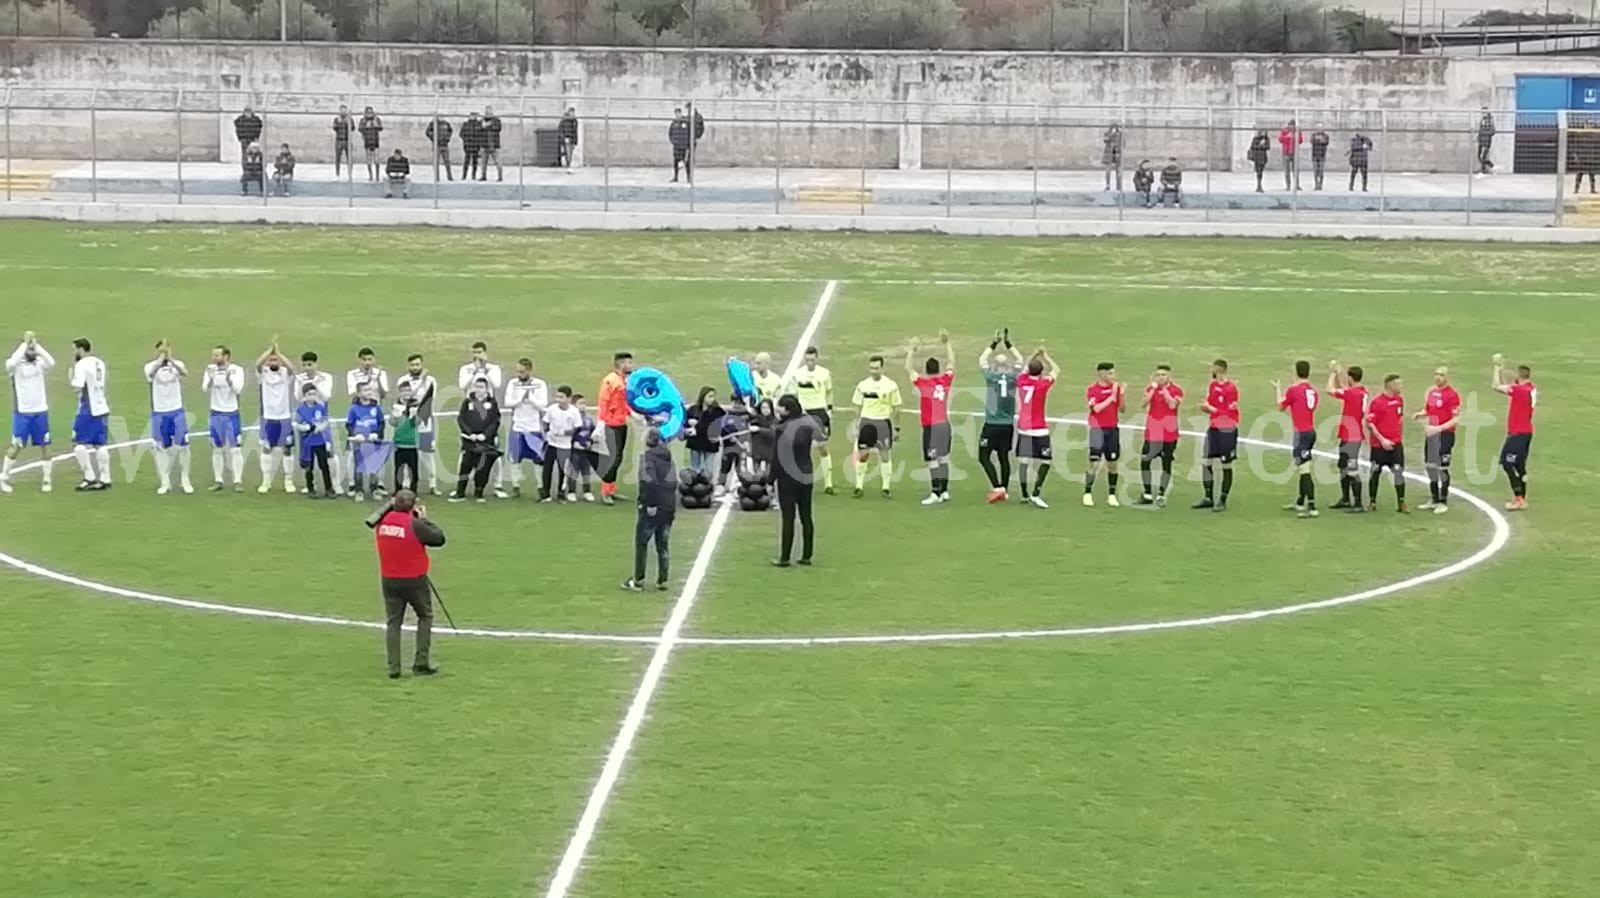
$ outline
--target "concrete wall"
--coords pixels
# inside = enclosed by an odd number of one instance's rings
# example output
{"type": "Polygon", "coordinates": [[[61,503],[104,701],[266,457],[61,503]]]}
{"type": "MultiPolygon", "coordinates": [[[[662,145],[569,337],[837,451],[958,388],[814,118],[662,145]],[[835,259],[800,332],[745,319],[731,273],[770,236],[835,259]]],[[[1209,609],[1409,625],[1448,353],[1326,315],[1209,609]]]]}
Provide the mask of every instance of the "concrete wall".
{"type": "MultiPolygon", "coordinates": [[[[1110,119],[1126,121],[1128,158],[1176,156],[1190,168],[1239,169],[1253,128],[1277,129],[1290,117],[1334,133],[1336,156],[1352,128],[1366,129],[1379,142],[1374,165],[1397,171],[1465,170],[1471,162],[1475,109],[1511,109],[1517,74],[1596,73],[1600,64],[1576,59],[1455,59],[1406,57],[1273,57],[726,50],[498,49],[392,45],[298,45],[0,38],[0,87],[9,88],[12,157],[86,159],[139,159],[236,159],[229,121],[246,101],[265,111],[268,144],[291,142],[305,162],[331,158],[330,118],[340,103],[375,106],[386,121],[385,146],[402,145],[416,158],[426,155],[421,131],[436,107],[458,124],[468,109],[492,105],[506,118],[506,158],[532,152],[533,129],[550,127],[568,104],[584,118],[584,162],[628,166],[667,164],[666,122],[674,105],[693,97],[707,118],[709,134],[698,150],[702,165],[714,166],[1002,168],[1097,168],[1100,131],[1110,119]]],[[[1509,170],[1511,141],[1503,138],[1495,151],[1509,170]]]]}

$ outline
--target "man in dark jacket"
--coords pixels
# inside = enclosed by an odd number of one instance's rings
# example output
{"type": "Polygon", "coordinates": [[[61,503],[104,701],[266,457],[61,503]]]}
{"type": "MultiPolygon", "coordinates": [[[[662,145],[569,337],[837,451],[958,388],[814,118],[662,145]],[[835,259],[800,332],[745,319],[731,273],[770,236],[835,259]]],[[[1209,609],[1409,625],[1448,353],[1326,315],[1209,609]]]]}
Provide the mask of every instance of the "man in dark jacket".
{"type": "Polygon", "coordinates": [[[435,168],[442,168],[447,180],[454,180],[451,167],[450,142],[453,135],[453,128],[443,117],[436,117],[428,126],[424,134],[434,149],[435,168]]]}
{"type": "Polygon", "coordinates": [[[383,126],[381,119],[371,106],[366,106],[362,117],[356,125],[362,137],[369,179],[375,183],[379,177],[380,161],[379,157],[381,137],[383,126]]]}
{"type": "Polygon", "coordinates": [[[1153,206],[1155,201],[1152,195],[1152,190],[1156,177],[1150,161],[1146,159],[1139,163],[1133,174],[1133,187],[1144,207],[1149,208],[1153,206]]]}
{"type": "Polygon", "coordinates": [[[353,178],[353,163],[351,158],[350,145],[352,133],[355,129],[355,122],[346,105],[341,105],[338,114],[334,119],[332,125],[334,136],[335,175],[337,179],[341,170],[341,159],[349,167],[353,178]]]}
{"type": "Polygon", "coordinates": [[[386,197],[392,197],[394,189],[398,187],[401,192],[402,198],[409,198],[409,179],[411,168],[409,160],[400,148],[395,148],[393,155],[386,161],[385,170],[387,178],[386,197]]]}
{"type": "Polygon", "coordinates": [[[1491,151],[1496,128],[1493,116],[1489,111],[1487,107],[1483,107],[1477,130],[1477,159],[1479,166],[1479,176],[1490,174],[1495,165],[1491,160],[1491,151]]]}
{"type": "Polygon", "coordinates": [[[1360,132],[1356,132],[1352,137],[1346,154],[1349,160],[1350,174],[1348,191],[1354,190],[1357,175],[1359,172],[1363,193],[1368,191],[1368,170],[1370,154],[1373,148],[1373,143],[1371,139],[1360,132]]]}
{"type": "Polygon", "coordinates": [[[640,457],[638,512],[635,535],[634,568],[633,576],[621,585],[627,591],[641,591],[645,581],[647,562],[647,547],[654,540],[657,556],[657,589],[663,591],[668,588],[670,531],[675,516],[677,479],[672,456],[658,429],[653,427],[645,435],[646,450],[640,457]]]}
{"type": "Polygon", "coordinates": [[[574,152],[579,140],[579,121],[574,107],[568,107],[558,125],[559,146],[558,151],[558,165],[565,167],[570,173],[573,163],[574,152]]]}
{"type": "Polygon", "coordinates": [[[460,136],[463,148],[463,181],[471,180],[477,176],[480,158],[486,143],[486,136],[483,123],[477,112],[471,112],[460,128],[460,136]]]}
{"type": "Polygon", "coordinates": [[[776,484],[781,517],[780,554],[773,562],[775,567],[786,568],[791,564],[796,518],[801,526],[802,549],[798,564],[811,566],[814,546],[814,527],[812,517],[812,504],[815,476],[813,464],[813,446],[826,443],[826,437],[816,420],[806,414],[795,395],[784,395],[778,401],[779,424],[777,432],[775,462],[772,473],[776,484]]]}
{"type": "Polygon", "coordinates": [[[1323,189],[1326,159],[1329,145],[1331,141],[1330,135],[1326,131],[1318,129],[1311,136],[1311,150],[1314,179],[1314,190],[1319,191],[1323,189]]]}
{"type": "Polygon", "coordinates": [[[1600,168],[1600,116],[1592,113],[1570,112],[1569,117],[1568,152],[1569,157],[1569,170],[1576,174],[1573,191],[1580,192],[1585,176],[1589,178],[1589,194],[1596,194],[1596,173],[1600,168]]]}
{"type": "Polygon", "coordinates": [[[366,520],[366,525],[373,530],[380,562],[381,587],[386,613],[386,656],[389,679],[401,678],[401,636],[406,608],[413,608],[417,621],[413,674],[428,677],[438,672],[430,660],[433,611],[432,587],[428,577],[430,562],[427,549],[445,546],[445,532],[426,517],[426,507],[417,504],[415,492],[400,489],[388,505],[366,520]]]}
{"type": "Polygon", "coordinates": [[[264,131],[264,124],[262,119],[254,113],[251,107],[246,106],[234,122],[236,135],[242,155],[249,145],[259,140],[264,131]]]}
{"type": "Polygon", "coordinates": [[[502,120],[494,114],[491,107],[485,106],[483,121],[483,153],[481,161],[482,174],[478,180],[486,180],[488,164],[493,161],[497,170],[497,181],[503,182],[503,170],[500,160],[500,152],[502,144],[502,120]]]}
{"type": "Polygon", "coordinates": [[[673,121],[669,126],[668,135],[673,157],[673,173],[672,182],[678,182],[680,166],[683,170],[685,179],[692,183],[692,162],[688,156],[692,140],[690,123],[681,107],[675,109],[673,121]]]}
{"type": "Polygon", "coordinates": [[[1264,192],[1263,183],[1263,175],[1268,163],[1271,142],[1266,129],[1259,129],[1251,140],[1247,154],[1247,158],[1251,163],[1255,174],[1256,188],[1255,192],[1260,193],[1264,192]]]}

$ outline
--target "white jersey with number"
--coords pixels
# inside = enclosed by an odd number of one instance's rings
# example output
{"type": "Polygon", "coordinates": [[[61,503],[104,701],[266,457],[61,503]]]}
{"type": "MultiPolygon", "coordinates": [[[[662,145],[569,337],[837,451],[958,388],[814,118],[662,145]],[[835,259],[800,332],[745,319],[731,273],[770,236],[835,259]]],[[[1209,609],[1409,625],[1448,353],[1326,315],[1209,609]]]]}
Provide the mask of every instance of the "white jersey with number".
{"type": "Polygon", "coordinates": [[[209,395],[209,411],[226,414],[237,413],[239,409],[239,400],[244,388],[244,369],[236,364],[229,364],[222,368],[212,363],[206,367],[202,382],[202,389],[209,395]]]}
{"type": "Polygon", "coordinates": [[[187,372],[186,366],[180,361],[174,359],[170,360],[157,358],[144,365],[144,373],[151,390],[151,411],[158,414],[181,411],[183,407],[182,392],[182,378],[187,372]]]}
{"type": "Polygon", "coordinates": [[[12,381],[14,409],[17,413],[27,415],[48,413],[47,374],[55,365],[53,357],[41,347],[35,346],[35,360],[27,361],[27,343],[19,345],[5,363],[6,372],[12,381]]]}
{"type": "Polygon", "coordinates": [[[263,421],[287,421],[293,418],[298,399],[295,395],[295,375],[289,367],[280,365],[275,372],[269,365],[258,367],[258,376],[260,416],[263,421]]]}
{"type": "Polygon", "coordinates": [[[548,387],[545,381],[537,378],[530,378],[526,381],[519,378],[514,378],[506,384],[504,407],[511,409],[512,415],[511,431],[515,433],[542,433],[544,411],[549,404],[548,387]]]}
{"type": "Polygon", "coordinates": [[[107,370],[103,361],[96,356],[90,355],[77,360],[72,367],[68,383],[78,393],[80,411],[86,411],[91,416],[102,417],[110,414],[110,407],[106,392],[107,370]]]}

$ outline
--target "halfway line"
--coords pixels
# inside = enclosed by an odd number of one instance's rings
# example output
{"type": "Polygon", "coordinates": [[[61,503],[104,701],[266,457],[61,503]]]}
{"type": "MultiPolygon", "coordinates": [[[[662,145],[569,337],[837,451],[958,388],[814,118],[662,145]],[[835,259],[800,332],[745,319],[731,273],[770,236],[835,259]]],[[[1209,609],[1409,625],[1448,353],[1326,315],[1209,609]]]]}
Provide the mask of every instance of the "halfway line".
{"type": "MultiPolygon", "coordinates": [[[[616,785],[673,652],[680,642],[680,635],[710,568],[715,549],[727,527],[734,505],[726,499],[717,510],[693,562],[690,573],[661,633],[639,685],[626,711],[599,775],[546,893],[546,898],[566,898],[591,844],[607,803],[616,785]]],[[[822,291],[812,315],[798,341],[784,375],[785,380],[797,369],[837,291],[838,281],[830,280],[822,291]]]]}

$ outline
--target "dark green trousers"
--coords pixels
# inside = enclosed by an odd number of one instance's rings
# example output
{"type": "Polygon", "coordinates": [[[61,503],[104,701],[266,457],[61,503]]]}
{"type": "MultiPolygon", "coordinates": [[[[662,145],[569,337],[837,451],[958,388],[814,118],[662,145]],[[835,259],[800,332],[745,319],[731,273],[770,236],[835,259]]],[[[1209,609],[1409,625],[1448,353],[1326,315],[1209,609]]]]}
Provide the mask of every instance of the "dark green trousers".
{"type": "Polygon", "coordinates": [[[427,667],[430,663],[431,633],[433,618],[433,605],[432,594],[427,577],[417,578],[382,578],[381,583],[386,615],[386,644],[387,668],[390,673],[400,673],[401,635],[407,607],[413,608],[416,618],[416,642],[413,668],[427,667]]]}

